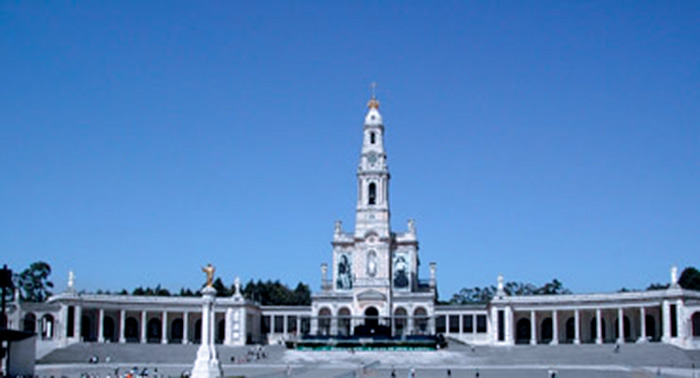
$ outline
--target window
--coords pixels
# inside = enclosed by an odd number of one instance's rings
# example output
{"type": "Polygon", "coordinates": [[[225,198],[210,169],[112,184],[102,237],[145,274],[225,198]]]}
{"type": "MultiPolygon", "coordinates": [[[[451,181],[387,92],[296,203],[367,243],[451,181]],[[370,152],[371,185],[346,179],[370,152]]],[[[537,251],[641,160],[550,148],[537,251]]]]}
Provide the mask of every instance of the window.
{"type": "Polygon", "coordinates": [[[284,331],[284,316],[281,316],[277,315],[279,316],[274,316],[274,333],[283,333],[284,331]]]}
{"type": "Polygon", "coordinates": [[[502,310],[498,310],[497,317],[498,315],[498,341],[504,341],[505,339],[505,332],[504,315],[504,311],[502,310]]]}
{"type": "Polygon", "coordinates": [[[262,316],[261,319],[261,332],[262,334],[266,334],[270,333],[270,316],[262,316]]]}
{"type": "Polygon", "coordinates": [[[678,335],[677,312],[677,308],[675,304],[671,304],[673,305],[670,305],[670,329],[671,337],[677,337],[678,335]]]}
{"type": "Polygon", "coordinates": [[[375,134],[376,133],[372,132],[370,134],[370,142],[371,144],[375,144],[375,134]]]}
{"type": "Polygon", "coordinates": [[[459,323],[459,315],[450,315],[449,318],[449,332],[452,333],[458,333],[460,332],[459,323]]]}
{"type": "Polygon", "coordinates": [[[69,337],[74,337],[75,319],[75,310],[74,306],[69,306],[68,309],[67,319],[66,326],[66,336],[69,337]]]}
{"type": "Polygon", "coordinates": [[[463,324],[462,331],[464,333],[472,333],[473,331],[473,316],[471,315],[463,315],[463,321],[462,326],[463,324]]]}
{"type": "Polygon", "coordinates": [[[487,324],[486,315],[477,315],[477,333],[486,333],[487,331],[487,324]]]}
{"type": "Polygon", "coordinates": [[[368,204],[371,205],[375,205],[376,203],[376,184],[374,183],[370,183],[368,189],[368,204]]]}
{"type": "Polygon", "coordinates": [[[436,332],[439,333],[444,333],[446,330],[446,316],[442,315],[436,318],[436,332]]]}

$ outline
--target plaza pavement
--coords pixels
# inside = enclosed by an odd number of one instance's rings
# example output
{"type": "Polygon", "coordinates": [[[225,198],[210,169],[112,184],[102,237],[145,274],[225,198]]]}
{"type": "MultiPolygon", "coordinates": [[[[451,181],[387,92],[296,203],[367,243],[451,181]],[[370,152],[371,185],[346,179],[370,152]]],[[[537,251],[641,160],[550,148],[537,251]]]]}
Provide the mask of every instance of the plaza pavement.
{"type": "MultiPolygon", "coordinates": [[[[395,352],[391,351],[301,351],[287,350],[280,346],[265,346],[266,357],[259,360],[249,354],[251,347],[217,347],[226,377],[240,376],[251,377],[391,377],[393,371],[396,377],[408,377],[411,368],[415,369],[416,377],[448,377],[448,368],[452,377],[476,377],[477,370],[480,378],[549,377],[552,370],[560,378],[677,377],[700,378],[700,371],[693,372],[693,363],[700,369],[700,351],[685,351],[671,346],[659,344],[624,344],[616,353],[614,345],[581,345],[493,347],[471,347],[452,342],[449,348],[438,351],[395,352]],[[252,357],[247,361],[242,361],[245,356],[252,357]],[[237,362],[233,363],[230,357],[235,357],[237,362]]],[[[179,377],[191,369],[198,345],[116,344],[82,344],[55,351],[40,360],[35,370],[38,377],[79,377],[84,374],[102,377],[122,375],[134,367],[147,368],[151,375],[179,377]],[[97,356],[100,362],[96,364],[87,363],[90,356],[97,356]]]]}

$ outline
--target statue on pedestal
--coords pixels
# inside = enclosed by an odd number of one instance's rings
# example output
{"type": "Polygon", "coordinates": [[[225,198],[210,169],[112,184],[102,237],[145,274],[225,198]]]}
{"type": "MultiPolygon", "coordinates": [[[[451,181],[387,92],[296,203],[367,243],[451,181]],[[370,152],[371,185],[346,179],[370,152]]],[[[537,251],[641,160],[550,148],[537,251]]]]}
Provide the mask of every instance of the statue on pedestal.
{"type": "Polygon", "coordinates": [[[208,266],[202,268],[202,271],[205,272],[207,277],[205,286],[209,288],[213,287],[213,279],[215,270],[214,266],[210,263],[206,265],[208,266]]]}
{"type": "Polygon", "coordinates": [[[201,344],[198,350],[191,376],[193,378],[219,378],[224,376],[214,343],[214,308],[216,291],[213,287],[214,272],[215,268],[210,264],[201,269],[206,275],[206,282],[205,287],[202,291],[202,325],[201,336],[202,334],[201,344]]]}

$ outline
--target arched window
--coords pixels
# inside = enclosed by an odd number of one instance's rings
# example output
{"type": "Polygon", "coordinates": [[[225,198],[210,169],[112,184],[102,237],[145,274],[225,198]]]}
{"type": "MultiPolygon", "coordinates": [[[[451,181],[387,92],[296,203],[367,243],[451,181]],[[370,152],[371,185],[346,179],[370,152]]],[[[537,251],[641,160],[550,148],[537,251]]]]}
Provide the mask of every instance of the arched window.
{"type": "Polygon", "coordinates": [[[400,335],[405,333],[406,326],[408,317],[406,309],[402,307],[398,307],[394,313],[394,326],[396,333],[400,335]]]}
{"type": "Polygon", "coordinates": [[[133,317],[128,317],[125,321],[125,328],[124,332],[126,340],[130,342],[139,342],[139,323],[137,319],[133,317]]]}
{"type": "Polygon", "coordinates": [[[332,314],[330,309],[325,307],[320,309],[318,313],[318,333],[321,335],[330,335],[331,331],[331,324],[332,314]]]}
{"type": "Polygon", "coordinates": [[[47,314],[42,317],[42,338],[45,339],[51,339],[53,338],[54,326],[54,318],[51,314],[47,314]]]}
{"type": "Polygon", "coordinates": [[[115,323],[112,317],[106,316],[104,317],[103,326],[103,335],[102,335],[105,340],[112,341],[112,342],[117,341],[116,336],[115,327],[115,323]]]}
{"type": "Polygon", "coordinates": [[[160,343],[162,336],[162,324],[159,318],[151,318],[147,323],[147,343],[160,343]]]}
{"type": "Polygon", "coordinates": [[[414,333],[419,334],[425,334],[428,330],[428,324],[429,318],[426,310],[422,307],[419,307],[414,310],[413,317],[414,315],[414,333]]]}
{"type": "Polygon", "coordinates": [[[346,307],[342,307],[338,312],[338,334],[349,336],[351,333],[351,311],[346,307]]]}
{"type": "Polygon", "coordinates": [[[371,144],[375,144],[375,134],[376,133],[372,132],[370,134],[370,142],[371,144]]]}
{"type": "Polygon", "coordinates": [[[530,342],[531,336],[531,324],[530,319],[526,318],[522,318],[516,322],[516,343],[521,344],[526,344],[530,342]]]}
{"type": "Polygon", "coordinates": [[[370,183],[368,187],[368,204],[371,205],[375,205],[376,203],[376,184],[374,183],[370,183]]]}
{"type": "Polygon", "coordinates": [[[183,319],[179,318],[174,320],[173,320],[171,324],[171,337],[173,341],[178,342],[182,341],[183,337],[184,324],[183,319]]]}

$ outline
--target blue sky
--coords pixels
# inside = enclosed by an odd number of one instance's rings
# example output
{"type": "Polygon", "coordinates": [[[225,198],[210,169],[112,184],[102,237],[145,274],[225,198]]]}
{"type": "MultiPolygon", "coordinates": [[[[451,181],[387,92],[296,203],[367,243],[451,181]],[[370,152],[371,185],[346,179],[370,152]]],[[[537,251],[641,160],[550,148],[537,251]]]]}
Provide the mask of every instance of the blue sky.
{"type": "Polygon", "coordinates": [[[430,261],[437,261],[440,296],[446,299],[460,288],[493,284],[500,272],[506,279],[541,284],[556,277],[575,292],[610,291],[668,281],[671,264],[700,266],[700,1],[485,2],[310,2],[4,2],[0,3],[0,261],[19,271],[38,259],[51,263],[58,290],[64,288],[68,270],[75,270],[78,288],[90,291],[160,284],[173,290],[202,284],[201,266],[211,261],[227,284],[237,275],[244,279],[279,279],[291,285],[303,280],[318,289],[320,262],[330,262],[333,222],[340,218],[348,230],[354,224],[355,177],[370,81],[378,81],[391,174],[392,224],[397,231],[405,230],[407,218],[416,218],[424,278],[430,261]]]}

